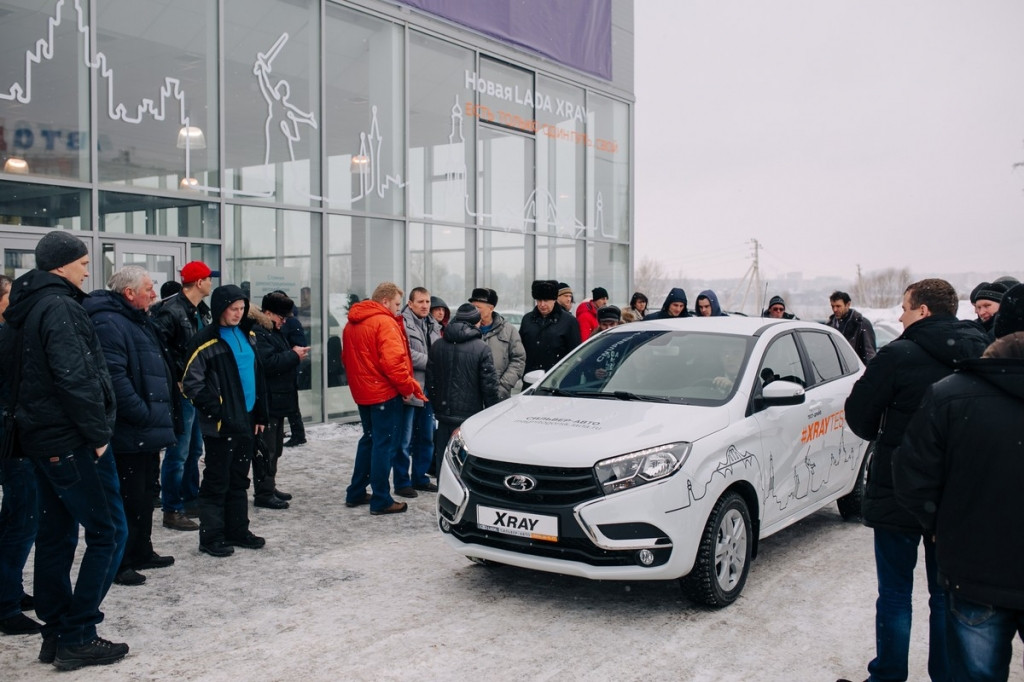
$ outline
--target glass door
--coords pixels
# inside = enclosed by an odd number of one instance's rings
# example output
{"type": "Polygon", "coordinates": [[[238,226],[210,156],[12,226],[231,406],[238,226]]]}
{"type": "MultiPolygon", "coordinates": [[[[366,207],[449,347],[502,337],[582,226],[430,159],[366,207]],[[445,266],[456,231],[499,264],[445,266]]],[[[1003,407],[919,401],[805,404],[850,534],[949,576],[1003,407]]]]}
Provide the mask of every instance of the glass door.
{"type": "Polygon", "coordinates": [[[158,292],[165,281],[179,280],[180,269],[186,264],[185,256],[186,252],[185,243],[164,242],[156,243],[128,240],[103,243],[104,260],[104,285],[113,272],[127,265],[138,265],[144,267],[149,273],[158,292]]]}
{"type": "Polygon", "coordinates": [[[11,236],[4,234],[0,244],[0,263],[2,263],[2,273],[15,279],[36,266],[34,252],[36,244],[41,237],[11,236]]]}

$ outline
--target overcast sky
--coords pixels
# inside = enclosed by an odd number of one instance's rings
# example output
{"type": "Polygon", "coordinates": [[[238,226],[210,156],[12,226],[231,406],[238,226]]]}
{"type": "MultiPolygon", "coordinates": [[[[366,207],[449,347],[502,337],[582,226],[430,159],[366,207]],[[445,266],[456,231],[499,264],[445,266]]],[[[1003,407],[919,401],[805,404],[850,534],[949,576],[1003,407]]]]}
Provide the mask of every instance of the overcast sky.
{"type": "Polygon", "coordinates": [[[859,263],[864,271],[909,266],[912,272],[1002,271],[1024,277],[1024,168],[1014,171],[1013,163],[1024,160],[1024,1],[1015,0],[636,0],[636,263],[646,255],[660,260],[670,274],[694,278],[742,276],[750,265],[751,238],[761,241],[761,271],[768,277],[799,271],[808,277],[829,274],[854,278],[859,263]]]}

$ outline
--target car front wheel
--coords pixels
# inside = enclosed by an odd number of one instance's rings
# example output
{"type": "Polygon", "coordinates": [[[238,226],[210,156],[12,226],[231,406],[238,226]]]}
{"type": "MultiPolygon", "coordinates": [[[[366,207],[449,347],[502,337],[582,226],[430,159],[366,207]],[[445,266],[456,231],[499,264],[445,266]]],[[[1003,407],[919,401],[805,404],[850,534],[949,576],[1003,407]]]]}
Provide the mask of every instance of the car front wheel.
{"type": "Polygon", "coordinates": [[[735,492],[729,492],[719,499],[714,507],[704,530],[694,566],[690,574],[681,579],[681,585],[684,592],[691,600],[717,608],[724,607],[734,602],[742,591],[748,574],[752,548],[751,523],[749,511],[743,498],[735,492]]]}

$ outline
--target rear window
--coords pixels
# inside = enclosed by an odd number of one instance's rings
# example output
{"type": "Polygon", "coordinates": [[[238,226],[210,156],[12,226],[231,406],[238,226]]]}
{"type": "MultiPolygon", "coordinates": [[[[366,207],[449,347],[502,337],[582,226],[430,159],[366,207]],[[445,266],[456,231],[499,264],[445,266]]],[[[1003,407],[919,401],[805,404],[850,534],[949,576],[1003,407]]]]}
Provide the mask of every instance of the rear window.
{"type": "Polygon", "coordinates": [[[840,377],[844,375],[843,363],[840,359],[839,352],[830,335],[824,332],[801,332],[801,337],[811,364],[811,370],[810,385],[820,384],[840,377]]]}

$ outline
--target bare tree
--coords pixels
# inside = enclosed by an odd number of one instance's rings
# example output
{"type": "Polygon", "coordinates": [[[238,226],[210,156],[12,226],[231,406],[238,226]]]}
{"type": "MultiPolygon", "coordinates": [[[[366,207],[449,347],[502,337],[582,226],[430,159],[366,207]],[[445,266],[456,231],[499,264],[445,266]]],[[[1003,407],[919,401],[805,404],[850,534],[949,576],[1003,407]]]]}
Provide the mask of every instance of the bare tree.
{"type": "Polygon", "coordinates": [[[645,256],[640,261],[634,271],[634,290],[644,293],[649,297],[656,296],[663,289],[665,280],[667,275],[661,262],[645,256]]]}
{"type": "Polygon", "coordinates": [[[911,275],[909,267],[899,268],[890,268],[863,275],[858,271],[858,277],[851,294],[856,305],[871,308],[888,308],[900,303],[906,286],[911,283],[911,275]]]}

